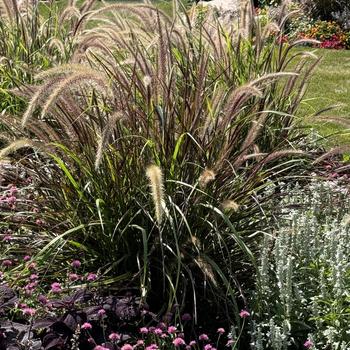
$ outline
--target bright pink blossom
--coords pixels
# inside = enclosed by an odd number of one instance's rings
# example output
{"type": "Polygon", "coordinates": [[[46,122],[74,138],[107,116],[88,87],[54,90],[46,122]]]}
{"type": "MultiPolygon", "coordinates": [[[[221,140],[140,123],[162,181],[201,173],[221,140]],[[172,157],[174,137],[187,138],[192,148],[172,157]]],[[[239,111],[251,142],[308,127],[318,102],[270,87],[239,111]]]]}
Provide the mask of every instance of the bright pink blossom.
{"type": "Polygon", "coordinates": [[[60,293],[62,291],[61,284],[57,282],[55,282],[51,284],[51,291],[54,293],[60,293]]]}
{"type": "Polygon", "coordinates": [[[121,336],[120,338],[120,334],[114,332],[109,335],[109,340],[114,341],[120,340],[121,336]]]}
{"type": "Polygon", "coordinates": [[[223,328],[218,328],[217,331],[217,333],[222,334],[226,333],[225,332],[225,329],[223,328]]]}
{"type": "Polygon", "coordinates": [[[246,310],[241,310],[239,314],[240,317],[242,318],[246,318],[250,316],[250,313],[246,310]]]}
{"type": "Polygon", "coordinates": [[[149,332],[148,328],[144,327],[140,328],[140,333],[143,334],[148,334],[149,332]]]}
{"type": "Polygon", "coordinates": [[[176,333],[177,329],[175,326],[169,326],[168,328],[168,332],[169,334],[173,334],[176,333]]]}
{"type": "Polygon", "coordinates": [[[307,339],[303,345],[306,349],[310,349],[314,346],[313,342],[309,339],[307,339]]]}
{"type": "Polygon", "coordinates": [[[184,340],[182,338],[178,337],[174,339],[172,343],[177,347],[184,345],[186,345],[184,340]]]}
{"type": "Polygon", "coordinates": [[[35,309],[28,307],[26,307],[22,309],[23,314],[31,317],[35,315],[36,311],[35,309]]]}
{"type": "Polygon", "coordinates": [[[92,325],[88,322],[86,322],[80,327],[83,329],[87,330],[92,329],[92,325]]]}
{"type": "Polygon", "coordinates": [[[199,336],[199,340],[204,341],[208,341],[209,339],[208,335],[206,334],[202,334],[199,336]]]}
{"type": "Polygon", "coordinates": [[[121,350],[133,350],[133,346],[127,343],[125,344],[121,347],[121,350]]]}

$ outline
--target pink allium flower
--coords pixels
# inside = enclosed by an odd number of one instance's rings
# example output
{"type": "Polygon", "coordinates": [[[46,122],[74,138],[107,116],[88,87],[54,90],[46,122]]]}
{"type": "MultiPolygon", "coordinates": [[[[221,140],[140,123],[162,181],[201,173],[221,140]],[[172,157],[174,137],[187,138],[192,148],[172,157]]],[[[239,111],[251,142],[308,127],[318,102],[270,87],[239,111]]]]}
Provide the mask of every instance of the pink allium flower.
{"type": "Polygon", "coordinates": [[[189,346],[188,344],[185,348],[186,350],[190,350],[191,348],[190,344],[189,346]]]}
{"type": "Polygon", "coordinates": [[[80,268],[81,266],[81,262],[78,260],[73,260],[71,264],[72,267],[75,268],[80,268]]]}
{"type": "Polygon", "coordinates": [[[204,346],[204,350],[213,350],[213,348],[211,344],[207,344],[204,346]]]}
{"type": "Polygon", "coordinates": [[[137,339],[136,347],[139,346],[144,346],[144,340],[140,339],[138,341],[137,339]]]}
{"type": "Polygon", "coordinates": [[[104,347],[100,345],[96,345],[98,346],[94,347],[94,350],[111,350],[108,348],[104,347]]]}
{"type": "Polygon", "coordinates": [[[121,347],[121,350],[133,350],[133,346],[127,343],[125,344],[121,347]]]}
{"type": "Polygon", "coordinates": [[[152,332],[156,335],[161,335],[163,333],[162,329],[158,328],[157,328],[152,332]]]}
{"type": "Polygon", "coordinates": [[[8,260],[4,260],[2,263],[3,266],[5,267],[9,267],[13,265],[12,261],[7,259],[8,260]]]}
{"type": "Polygon", "coordinates": [[[36,311],[35,309],[28,307],[26,307],[22,309],[23,314],[31,317],[35,315],[36,311]]]}
{"type": "Polygon", "coordinates": [[[184,345],[186,345],[184,340],[182,338],[178,337],[174,339],[172,343],[177,347],[184,345]]]}
{"type": "Polygon", "coordinates": [[[165,333],[164,333],[159,336],[163,339],[164,339],[168,337],[169,336],[165,333]]]}
{"type": "Polygon", "coordinates": [[[70,273],[68,276],[69,280],[73,282],[79,280],[79,275],[78,275],[74,273],[70,273]]]}
{"type": "Polygon", "coordinates": [[[12,186],[11,187],[9,191],[11,197],[12,196],[13,196],[17,194],[18,192],[18,190],[16,186],[14,185],[12,186]]]}
{"type": "Polygon", "coordinates": [[[199,340],[204,341],[208,341],[209,339],[208,335],[206,334],[202,334],[199,336],[199,340]]]}
{"type": "Polygon", "coordinates": [[[27,255],[23,257],[23,260],[26,262],[30,260],[32,258],[28,255],[27,255]]]}
{"type": "Polygon", "coordinates": [[[87,281],[92,282],[90,281],[95,281],[97,279],[97,275],[93,273],[89,273],[87,277],[87,281]]]}
{"type": "Polygon", "coordinates": [[[168,328],[168,332],[169,334],[173,334],[176,333],[177,329],[175,326],[169,326],[168,328]]]}
{"type": "Polygon", "coordinates": [[[44,224],[44,221],[40,219],[37,219],[36,221],[36,225],[40,226],[44,224]]]}
{"type": "Polygon", "coordinates": [[[217,333],[222,334],[226,333],[225,332],[225,329],[223,328],[218,328],[217,331],[217,333]]]}
{"type": "Polygon", "coordinates": [[[51,291],[54,293],[60,293],[62,291],[61,284],[57,282],[55,282],[51,284],[51,291]]]}
{"type": "Polygon", "coordinates": [[[145,348],[147,349],[145,350],[158,350],[159,349],[157,344],[151,344],[145,348]]]}
{"type": "Polygon", "coordinates": [[[250,313],[246,310],[241,310],[239,314],[240,317],[242,318],[246,318],[250,316],[250,313]]]}
{"type": "Polygon", "coordinates": [[[92,329],[92,325],[90,323],[86,322],[81,326],[81,329],[83,329],[87,330],[92,329]]]}
{"type": "Polygon", "coordinates": [[[235,342],[234,340],[230,339],[229,339],[226,344],[227,348],[228,347],[232,346],[235,342]]]}
{"type": "Polygon", "coordinates": [[[121,336],[120,338],[120,334],[114,332],[109,335],[109,340],[114,341],[120,340],[121,336]]]}
{"type": "Polygon", "coordinates": [[[310,349],[314,346],[313,342],[309,339],[307,339],[303,345],[306,349],[310,349]]]}
{"type": "Polygon", "coordinates": [[[196,344],[196,341],[192,340],[193,341],[190,341],[189,345],[192,346],[196,346],[197,342],[196,344]]]}
{"type": "Polygon", "coordinates": [[[10,242],[13,238],[12,235],[5,235],[2,239],[2,241],[6,242],[10,242]]]}
{"type": "Polygon", "coordinates": [[[140,333],[143,334],[148,334],[149,332],[148,328],[144,327],[140,328],[140,333]]]}
{"type": "Polygon", "coordinates": [[[15,196],[11,196],[7,198],[7,203],[10,205],[14,205],[16,202],[17,198],[15,196]]]}
{"type": "Polygon", "coordinates": [[[31,281],[37,280],[39,277],[37,274],[31,274],[29,278],[31,281]]]}
{"type": "Polygon", "coordinates": [[[99,315],[97,316],[103,317],[106,313],[107,312],[103,309],[99,309],[101,310],[98,310],[97,314],[99,315]]]}

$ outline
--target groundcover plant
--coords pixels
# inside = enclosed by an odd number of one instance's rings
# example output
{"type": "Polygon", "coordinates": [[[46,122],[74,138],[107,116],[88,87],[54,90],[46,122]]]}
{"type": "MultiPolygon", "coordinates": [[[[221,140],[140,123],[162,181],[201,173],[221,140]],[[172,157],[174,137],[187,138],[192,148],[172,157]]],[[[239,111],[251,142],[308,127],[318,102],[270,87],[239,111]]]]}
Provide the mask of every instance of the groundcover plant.
{"type": "MultiPolygon", "coordinates": [[[[262,26],[247,8],[244,28],[221,22],[210,13],[177,11],[179,5],[174,1],[174,14],[172,18],[148,4],[114,4],[92,9],[93,1],[88,1],[78,10],[72,2],[62,13],[74,13],[71,26],[63,26],[74,39],[65,63],[34,73],[34,84],[21,84],[11,93],[27,102],[25,113],[7,113],[2,120],[9,143],[0,153],[2,170],[1,225],[4,239],[1,254],[6,295],[4,310],[15,303],[6,316],[18,321],[24,313],[31,323],[45,314],[55,318],[37,327],[45,337],[55,332],[52,342],[44,343],[44,348],[120,348],[130,336],[136,341],[134,329],[127,329],[126,336],[108,340],[108,331],[122,333],[123,316],[105,322],[102,310],[96,324],[91,324],[97,314],[74,306],[77,302],[106,311],[110,310],[104,298],[121,296],[137,299],[136,327],[149,324],[162,330],[152,334],[151,338],[164,333],[168,343],[156,338],[150,343],[162,348],[185,346],[183,338],[157,326],[160,322],[191,334],[202,324],[214,333],[229,332],[224,342],[235,348],[249,346],[249,336],[243,330],[250,313],[247,297],[254,286],[254,273],[263,233],[272,222],[274,212],[269,203],[275,194],[263,191],[269,182],[308,173],[313,152],[294,115],[304,95],[309,77],[318,60],[312,53],[292,51],[299,42],[286,45],[281,39],[286,18],[262,26]],[[146,321],[139,317],[145,305],[157,316],[146,321]],[[68,299],[52,302],[52,295],[66,293],[68,299]],[[97,328],[101,332],[89,342],[89,331],[97,328]],[[13,290],[26,305],[21,307],[14,298],[13,290]],[[93,295],[85,300],[83,296],[91,290],[93,295]],[[171,312],[171,319],[161,319],[171,312]],[[57,312],[57,304],[65,306],[57,312]],[[85,292],[71,293],[78,288],[85,292]]],[[[25,333],[40,339],[40,332],[29,329],[25,333]]],[[[63,55],[66,49],[63,43],[56,48],[63,55]]],[[[28,339],[27,335],[19,341],[24,344],[28,339]]],[[[206,346],[216,347],[209,340],[206,346]]]]}

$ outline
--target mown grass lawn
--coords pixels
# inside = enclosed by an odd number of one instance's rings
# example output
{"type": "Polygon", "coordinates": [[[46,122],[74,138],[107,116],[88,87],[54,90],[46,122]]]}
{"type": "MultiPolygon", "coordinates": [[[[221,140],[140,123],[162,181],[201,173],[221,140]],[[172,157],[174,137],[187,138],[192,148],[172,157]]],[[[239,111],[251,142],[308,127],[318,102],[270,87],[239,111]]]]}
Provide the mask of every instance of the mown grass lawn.
{"type": "Polygon", "coordinates": [[[300,111],[300,116],[304,118],[306,124],[314,126],[324,137],[336,133],[337,135],[329,137],[329,143],[333,145],[338,144],[350,143],[350,130],[333,122],[325,121],[323,116],[334,117],[344,117],[349,119],[350,126],[350,50],[331,50],[319,49],[314,52],[323,58],[313,75],[306,95],[300,111]],[[312,115],[332,105],[341,105],[337,108],[326,112],[322,114],[322,119],[318,116],[314,117],[312,115]]]}

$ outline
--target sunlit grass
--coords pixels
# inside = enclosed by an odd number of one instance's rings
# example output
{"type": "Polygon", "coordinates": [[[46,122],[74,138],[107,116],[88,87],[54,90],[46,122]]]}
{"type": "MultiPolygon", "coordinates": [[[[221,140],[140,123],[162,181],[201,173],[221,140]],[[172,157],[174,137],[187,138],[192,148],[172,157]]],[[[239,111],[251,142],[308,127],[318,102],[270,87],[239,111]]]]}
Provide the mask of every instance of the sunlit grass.
{"type": "Polygon", "coordinates": [[[328,107],[338,105],[338,107],[322,114],[322,116],[337,117],[344,117],[350,119],[350,50],[344,50],[340,51],[334,50],[319,49],[314,52],[323,58],[319,65],[316,69],[311,81],[303,103],[300,109],[300,116],[304,117],[306,123],[313,126],[324,136],[328,136],[337,133],[342,133],[329,137],[330,144],[342,144],[350,142],[350,131],[343,126],[340,126],[332,122],[323,121],[319,116],[313,116],[315,113],[328,107]]]}

